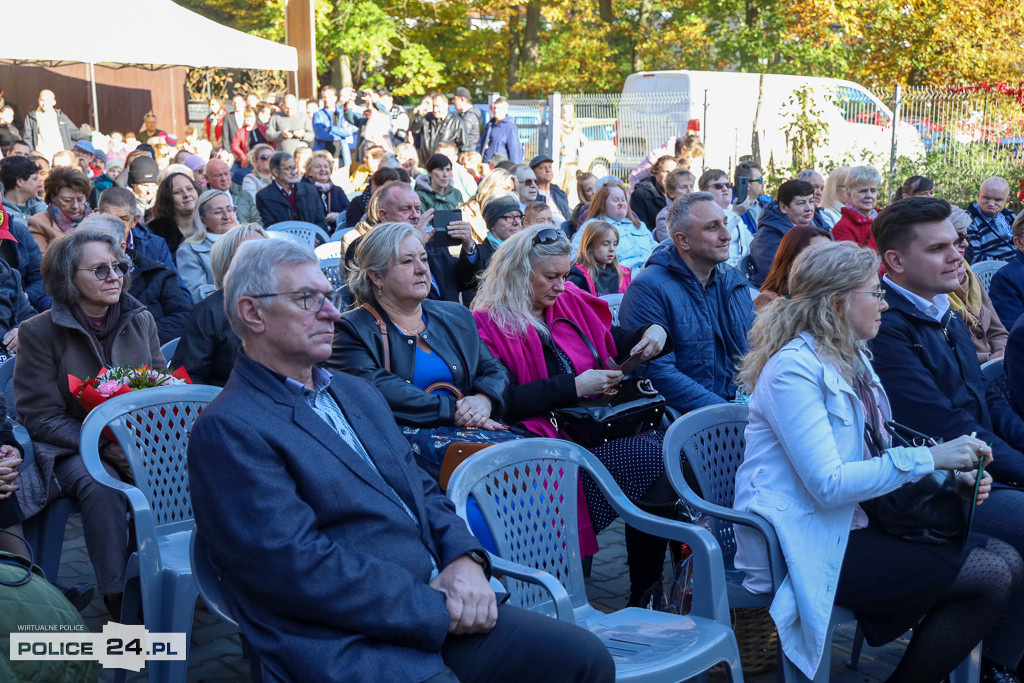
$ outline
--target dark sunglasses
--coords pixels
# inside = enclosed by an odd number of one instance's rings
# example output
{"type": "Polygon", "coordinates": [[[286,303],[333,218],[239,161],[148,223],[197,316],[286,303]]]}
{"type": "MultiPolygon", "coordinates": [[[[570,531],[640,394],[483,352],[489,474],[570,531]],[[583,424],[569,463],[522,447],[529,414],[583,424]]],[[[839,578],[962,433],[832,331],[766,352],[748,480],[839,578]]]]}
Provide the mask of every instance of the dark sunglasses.
{"type": "MultiPolygon", "coordinates": [[[[76,269],[80,271],[89,271],[93,272],[97,280],[101,281],[106,280],[111,273],[111,266],[105,264],[92,268],[84,269],[82,268],[76,269]]],[[[115,277],[124,278],[128,273],[130,268],[127,263],[121,262],[113,267],[115,277]]]]}
{"type": "Polygon", "coordinates": [[[267,160],[271,158],[271,155],[261,155],[257,158],[260,160],[267,160]]]}
{"type": "Polygon", "coordinates": [[[546,228],[539,231],[534,237],[532,243],[534,245],[548,245],[553,244],[565,238],[564,234],[560,229],[552,228],[546,228]]]}

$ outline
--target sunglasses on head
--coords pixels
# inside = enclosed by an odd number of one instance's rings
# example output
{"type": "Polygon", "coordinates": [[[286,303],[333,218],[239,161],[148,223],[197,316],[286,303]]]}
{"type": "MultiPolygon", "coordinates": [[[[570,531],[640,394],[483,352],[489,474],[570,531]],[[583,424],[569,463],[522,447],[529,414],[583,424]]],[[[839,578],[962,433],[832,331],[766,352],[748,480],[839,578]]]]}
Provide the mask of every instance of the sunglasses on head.
{"type": "Polygon", "coordinates": [[[548,245],[553,244],[564,238],[564,234],[560,229],[554,228],[546,228],[537,232],[533,238],[532,245],[548,245]]]}

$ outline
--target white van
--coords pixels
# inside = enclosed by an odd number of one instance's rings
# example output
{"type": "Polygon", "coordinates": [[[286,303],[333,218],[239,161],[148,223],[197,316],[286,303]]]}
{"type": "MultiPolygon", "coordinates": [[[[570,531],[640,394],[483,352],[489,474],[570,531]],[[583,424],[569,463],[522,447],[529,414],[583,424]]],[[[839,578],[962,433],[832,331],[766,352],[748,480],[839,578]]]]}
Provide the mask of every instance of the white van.
{"type": "MultiPolygon", "coordinates": [[[[639,72],[629,76],[624,85],[617,124],[617,167],[628,172],[672,136],[684,136],[688,131],[699,132],[707,152],[702,167],[731,171],[741,157],[752,154],[752,135],[758,103],[761,73],[678,71],[639,72]]],[[[785,131],[797,106],[789,102],[797,91],[809,85],[814,108],[821,112],[820,119],[829,126],[824,142],[814,151],[820,165],[872,163],[881,169],[887,167],[892,143],[892,111],[858,83],[837,79],[765,74],[757,127],[759,138],[761,163],[788,166],[793,162],[785,131]]],[[[897,129],[898,155],[919,159],[925,150],[918,130],[902,121],[897,129]]]]}

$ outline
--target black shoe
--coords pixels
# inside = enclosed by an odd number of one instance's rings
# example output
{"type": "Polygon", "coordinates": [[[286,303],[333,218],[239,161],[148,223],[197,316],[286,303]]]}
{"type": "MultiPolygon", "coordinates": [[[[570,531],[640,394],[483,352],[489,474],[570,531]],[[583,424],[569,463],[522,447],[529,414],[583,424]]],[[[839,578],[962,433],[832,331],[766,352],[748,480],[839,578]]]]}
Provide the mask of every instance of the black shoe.
{"type": "Polygon", "coordinates": [[[87,583],[80,583],[70,587],[58,587],[66,599],[80,612],[91,602],[95,592],[95,586],[87,583]]]}
{"type": "Polygon", "coordinates": [[[991,662],[983,661],[981,670],[980,683],[1021,683],[1021,679],[1015,670],[991,662]]]}

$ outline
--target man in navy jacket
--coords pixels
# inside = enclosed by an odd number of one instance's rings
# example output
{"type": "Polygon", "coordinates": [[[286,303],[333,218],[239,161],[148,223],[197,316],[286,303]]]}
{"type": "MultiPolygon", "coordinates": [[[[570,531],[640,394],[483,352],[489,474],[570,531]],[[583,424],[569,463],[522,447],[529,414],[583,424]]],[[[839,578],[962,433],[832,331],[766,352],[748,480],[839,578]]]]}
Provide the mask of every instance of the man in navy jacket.
{"type": "Polygon", "coordinates": [[[270,159],[270,171],[274,181],[256,193],[256,204],[264,225],[267,229],[271,229],[274,224],[286,221],[302,221],[317,225],[326,231],[328,228],[325,209],[314,186],[299,181],[296,163],[293,156],[285,152],[276,152],[270,159]]]}
{"type": "Polygon", "coordinates": [[[196,422],[189,443],[189,474],[197,531],[205,537],[211,561],[219,570],[227,604],[257,653],[268,681],[532,681],[612,681],[613,660],[596,637],[573,625],[497,602],[487,580],[490,561],[434,481],[419,469],[380,392],[368,381],[319,367],[330,356],[338,310],[331,304],[330,287],[311,248],[283,240],[258,240],[241,245],[226,276],[225,311],[244,347],[223,390],[196,422]]]}
{"type": "Polygon", "coordinates": [[[646,266],[627,288],[620,309],[620,325],[631,329],[655,323],[665,327],[674,342],[672,352],[648,362],[648,375],[670,406],[684,413],[700,407],[726,402],[734,398],[736,391],[733,379],[737,359],[748,351],[747,335],[753,323],[754,309],[746,281],[738,271],[724,263],[728,258],[731,235],[726,225],[724,212],[711,193],[697,192],[678,200],[669,211],[668,228],[672,244],[662,244],[653,253],[646,266]]]}
{"type": "MultiPolygon", "coordinates": [[[[960,316],[950,310],[947,294],[959,288],[957,272],[962,259],[955,245],[959,236],[948,219],[952,208],[944,200],[928,197],[911,197],[889,205],[874,221],[872,231],[887,272],[882,281],[889,309],[882,313],[879,333],[871,343],[874,367],[888,393],[894,421],[931,437],[948,441],[972,433],[992,446],[994,458],[987,470],[995,481],[990,497],[976,510],[972,529],[1011,544],[1020,553],[1024,548],[1024,423],[998,392],[986,390],[969,330],[960,316]]],[[[985,637],[982,680],[1017,681],[999,675],[1014,670],[1024,653],[1024,624],[1015,616],[1011,619],[1001,618],[994,633],[985,637]]],[[[1012,606],[1006,614],[1017,615],[1024,606],[1024,588],[1019,583],[1010,599],[1012,606]]]]}
{"type": "Polygon", "coordinates": [[[1024,313],[1024,212],[1012,224],[1013,243],[1016,249],[1008,263],[997,271],[993,276],[988,291],[997,314],[1005,327],[1010,330],[1024,313]]]}
{"type": "Polygon", "coordinates": [[[493,116],[485,125],[480,140],[480,151],[483,162],[489,162],[494,155],[502,155],[515,164],[521,163],[523,159],[523,148],[520,138],[518,129],[513,119],[508,116],[510,104],[506,98],[498,97],[493,104],[493,116]]]}

